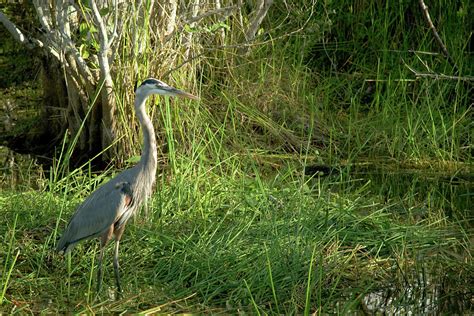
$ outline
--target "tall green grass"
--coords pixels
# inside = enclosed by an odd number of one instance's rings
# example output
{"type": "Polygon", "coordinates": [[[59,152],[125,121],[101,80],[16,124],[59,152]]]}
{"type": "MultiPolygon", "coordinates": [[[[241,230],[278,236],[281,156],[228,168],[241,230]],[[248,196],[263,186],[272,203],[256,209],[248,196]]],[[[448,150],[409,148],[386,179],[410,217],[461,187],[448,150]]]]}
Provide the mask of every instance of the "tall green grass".
{"type": "MultiPolygon", "coordinates": [[[[430,50],[431,37],[419,28],[405,29],[410,15],[403,3],[358,2],[358,6],[340,5],[352,15],[338,15],[331,7],[297,8],[295,2],[289,2],[291,19],[272,11],[274,21],[290,21],[292,30],[304,26],[303,30],[261,46],[243,56],[235,50],[216,50],[186,69],[173,72],[165,80],[184,90],[199,91],[201,102],[156,98],[149,101],[149,113],[155,123],[159,145],[159,168],[155,192],[148,204],[128,225],[121,246],[121,267],[124,289],[123,299],[115,300],[111,260],[112,250],[107,249],[104,290],[96,297],[93,288],[97,242],[82,243],[66,261],[51,250],[78,202],[119,171],[112,168],[100,173],[93,172],[94,161],[70,171],[66,159],[74,152],[74,139],[66,139],[48,178],[42,175],[35,188],[8,186],[0,193],[0,234],[5,242],[0,245],[1,284],[0,311],[26,313],[187,313],[310,314],[371,312],[384,306],[368,306],[368,297],[381,291],[390,296],[397,311],[419,313],[420,297],[442,292],[429,312],[454,312],[473,311],[469,299],[472,281],[472,187],[466,174],[472,173],[472,130],[469,87],[461,82],[415,79],[404,64],[420,67],[427,63],[434,70],[450,71],[440,56],[406,53],[413,37],[419,40],[421,50],[430,50]],[[305,165],[320,164],[340,166],[340,173],[324,177],[304,174],[305,165]],[[446,183],[457,175],[460,179],[457,187],[446,183]],[[362,30],[347,34],[351,22],[362,30]]],[[[132,165],[140,153],[140,132],[133,113],[133,83],[166,67],[148,62],[170,52],[148,49],[140,56],[132,54],[118,64],[115,89],[122,135],[119,139],[129,151],[129,156],[119,158],[124,166],[132,165]]],[[[463,52],[454,50],[459,69],[470,69],[471,64],[463,59],[463,52]]],[[[24,180],[31,169],[14,171],[24,180]]],[[[123,54],[132,51],[130,46],[122,45],[123,54]]],[[[460,37],[452,36],[452,44],[461,43],[460,37]]],[[[331,2],[336,9],[341,1],[331,2]]]]}
{"type": "Polygon", "coordinates": [[[444,282],[456,284],[458,289],[447,293],[449,299],[468,290],[472,261],[468,259],[473,247],[469,241],[472,231],[467,224],[467,204],[454,204],[455,218],[445,212],[442,192],[432,191],[428,201],[413,186],[403,194],[375,190],[380,186],[352,177],[345,178],[306,179],[291,166],[276,173],[271,180],[258,172],[251,176],[223,177],[217,168],[186,162],[187,157],[177,157],[181,168],[170,180],[165,176],[172,171],[164,171],[147,213],[141,213],[128,225],[121,249],[121,266],[125,291],[123,299],[116,301],[108,293],[114,289],[111,264],[112,248],[107,253],[104,290],[96,300],[91,292],[97,244],[91,241],[78,247],[68,262],[50,250],[74,207],[90,189],[80,189],[70,183],[67,197],[49,192],[2,193],[1,208],[6,210],[4,220],[15,225],[2,225],[2,235],[8,238],[10,246],[3,249],[3,270],[7,272],[3,311],[11,311],[21,307],[25,312],[87,312],[145,311],[151,309],[162,312],[233,312],[266,313],[345,312],[357,310],[363,296],[379,288],[394,287],[395,294],[406,286],[414,286],[416,291],[424,291],[416,284],[419,272],[438,281],[440,276],[446,276],[444,282]],[[57,229],[58,210],[64,210],[60,217],[57,229]]]}

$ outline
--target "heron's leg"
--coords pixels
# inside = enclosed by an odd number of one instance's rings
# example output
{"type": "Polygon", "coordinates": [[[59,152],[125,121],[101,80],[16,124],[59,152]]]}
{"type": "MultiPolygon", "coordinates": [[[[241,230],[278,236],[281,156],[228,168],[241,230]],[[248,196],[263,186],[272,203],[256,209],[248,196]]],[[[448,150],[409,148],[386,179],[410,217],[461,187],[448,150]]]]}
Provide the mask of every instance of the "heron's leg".
{"type": "Polygon", "coordinates": [[[102,235],[100,242],[100,252],[98,260],[97,282],[97,293],[99,293],[101,287],[102,279],[102,263],[105,250],[105,248],[109,240],[111,239],[113,231],[113,226],[111,226],[108,231],[102,235]]]}
{"type": "Polygon", "coordinates": [[[113,260],[114,266],[114,270],[117,288],[119,294],[119,296],[122,291],[121,285],[120,283],[119,262],[119,246],[121,237],[124,231],[125,225],[124,223],[122,226],[115,230],[114,234],[116,239],[115,245],[114,262],[113,260]]]}
{"type": "Polygon", "coordinates": [[[96,292],[99,293],[101,287],[102,277],[102,262],[105,250],[105,249],[106,248],[101,246],[100,252],[98,260],[98,264],[97,279],[97,288],[96,292]]]}
{"type": "Polygon", "coordinates": [[[113,260],[114,266],[114,270],[117,288],[117,290],[120,294],[122,291],[120,282],[119,265],[119,260],[118,262],[119,256],[119,245],[120,241],[118,240],[116,240],[115,247],[114,262],[113,260]]]}

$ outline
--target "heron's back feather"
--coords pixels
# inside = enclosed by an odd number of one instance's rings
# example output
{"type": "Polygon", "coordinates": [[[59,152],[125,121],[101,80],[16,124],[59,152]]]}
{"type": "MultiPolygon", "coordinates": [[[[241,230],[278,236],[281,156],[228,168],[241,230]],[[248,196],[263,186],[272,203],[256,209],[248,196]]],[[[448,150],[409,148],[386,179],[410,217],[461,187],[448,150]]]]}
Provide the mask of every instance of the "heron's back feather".
{"type": "Polygon", "coordinates": [[[60,239],[56,247],[57,251],[66,253],[72,250],[78,242],[96,237],[101,235],[109,229],[111,225],[120,220],[119,226],[124,225],[138,206],[134,201],[133,192],[133,187],[139,172],[134,168],[125,170],[93,192],[76,210],[67,227],[63,235],[60,239]]]}

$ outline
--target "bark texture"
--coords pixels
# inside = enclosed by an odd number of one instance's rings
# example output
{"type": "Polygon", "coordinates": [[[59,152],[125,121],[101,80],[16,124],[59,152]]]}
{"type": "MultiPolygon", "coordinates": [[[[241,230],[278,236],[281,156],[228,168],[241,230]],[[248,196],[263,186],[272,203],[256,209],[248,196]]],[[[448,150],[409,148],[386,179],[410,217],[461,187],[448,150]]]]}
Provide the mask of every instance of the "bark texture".
{"type": "MultiPolygon", "coordinates": [[[[131,91],[135,83],[149,76],[167,79],[169,74],[179,69],[190,82],[199,65],[194,62],[213,48],[217,51],[225,47],[228,37],[240,38],[243,45],[255,40],[257,32],[269,10],[273,0],[258,0],[255,7],[248,6],[241,0],[230,1],[216,0],[207,1],[199,0],[182,1],[170,0],[156,2],[152,1],[95,0],[85,1],[57,0],[34,0],[20,3],[34,13],[34,20],[29,27],[19,25],[5,12],[0,12],[0,21],[13,38],[27,48],[40,52],[44,67],[42,79],[44,92],[44,114],[47,119],[44,127],[50,135],[55,135],[51,141],[53,145],[63,139],[65,131],[70,134],[69,139],[76,139],[74,155],[81,162],[100,153],[103,161],[120,158],[125,151],[131,151],[134,140],[120,138],[127,129],[135,128],[133,121],[127,119],[132,113],[133,95],[131,91]],[[122,96],[123,102],[117,103],[117,95],[122,96]],[[231,31],[241,36],[229,36],[231,31]]],[[[125,133],[129,137],[133,133],[125,133]]]]}

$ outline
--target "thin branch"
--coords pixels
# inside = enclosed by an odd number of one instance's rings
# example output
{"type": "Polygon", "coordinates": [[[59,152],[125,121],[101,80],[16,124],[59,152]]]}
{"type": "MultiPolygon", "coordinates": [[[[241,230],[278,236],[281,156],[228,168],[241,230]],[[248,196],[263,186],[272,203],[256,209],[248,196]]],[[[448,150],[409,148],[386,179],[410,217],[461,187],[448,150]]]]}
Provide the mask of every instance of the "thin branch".
{"type": "Polygon", "coordinates": [[[1,11],[0,13],[0,21],[13,37],[14,39],[22,44],[24,44],[27,48],[32,49],[36,46],[21,32],[21,31],[14,23],[9,20],[7,16],[5,16],[1,11]]]}
{"type": "Polygon", "coordinates": [[[422,73],[417,71],[408,65],[404,62],[405,66],[418,78],[431,78],[437,80],[450,80],[465,81],[469,82],[474,81],[474,77],[468,76],[454,76],[442,74],[432,73],[422,73]]]}
{"type": "MultiPolygon", "coordinates": [[[[188,32],[183,39],[182,44],[186,48],[183,57],[186,61],[189,57],[190,53],[192,44],[193,36],[194,35],[192,32],[188,32]]],[[[200,7],[200,0],[193,0],[192,4],[191,5],[191,10],[192,18],[198,16],[200,7]]],[[[197,22],[190,23],[190,27],[194,27],[196,23],[197,22]]]]}
{"type": "Polygon", "coordinates": [[[176,25],[176,19],[178,4],[176,0],[172,0],[168,2],[170,6],[169,14],[167,17],[168,22],[166,28],[165,34],[165,38],[169,38],[174,32],[176,25]]]}
{"type": "Polygon", "coordinates": [[[38,15],[38,18],[43,28],[46,33],[51,34],[52,32],[52,19],[51,12],[49,4],[49,1],[39,0],[33,0],[34,6],[38,15]]]}
{"type": "MultiPolygon", "coordinates": [[[[79,71],[83,78],[85,83],[89,84],[95,81],[92,73],[89,67],[86,62],[82,57],[80,53],[72,39],[70,35],[69,24],[67,17],[67,12],[70,6],[69,3],[64,2],[62,6],[56,8],[56,10],[60,10],[63,13],[58,13],[57,24],[57,29],[54,30],[59,36],[57,45],[60,45],[60,49],[63,50],[64,54],[72,56],[79,71]],[[60,39],[63,43],[58,43],[60,39]]],[[[73,64],[69,62],[71,65],[73,64]]]]}
{"type": "Polygon", "coordinates": [[[232,11],[239,9],[239,6],[235,5],[223,8],[219,8],[212,10],[210,10],[200,15],[192,17],[188,19],[183,20],[187,24],[198,22],[203,19],[213,15],[221,15],[225,18],[231,15],[232,15],[232,11]]]}
{"type": "Polygon", "coordinates": [[[113,29],[109,43],[110,50],[109,59],[109,64],[112,64],[115,59],[116,54],[119,47],[120,40],[125,32],[120,32],[120,35],[117,29],[122,29],[124,24],[132,17],[123,13],[127,11],[125,9],[121,10],[119,8],[119,3],[115,0],[113,1],[114,9],[114,24],[113,29]],[[120,18],[118,17],[120,12],[120,18]],[[115,46],[114,44],[115,41],[115,46]]]}
{"type": "MultiPolygon", "coordinates": [[[[149,33],[147,30],[147,19],[152,17],[146,17],[147,11],[151,12],[152,7],[152,3],[146,3],[142,0],[140,0],[136,6],[131,8],[133,13],[128,16],[127,19],[131,19],[133,21],[131,23],[127,23],[121,22],[125,25],[131,25],[132,31],[132,47],[131,49],[135,66],[135,70],[138,71],[137,58],[135,57],[142,55],[145,51],[146,47],[148,47],[151,34],[155,34],[148,25],[149,33]]],[[[163,8],[164,4],[162,1],[158,1],[158,6],[163,9],[157,11],[161,12],[166,12],[163,8]]],[[[164,20],[164,15],[160,17],[160,21],[164,20]]]]}
{"type": "MultiPolygon", "coordinates": [[[[225,42],[226,33],[224,27],[223,29],[222,27],[218,29],[216,36],[216,38],[219,38],[221,44],[224,44],[225,42]]],[[[226,20],[229,16],[233,14],[232,10],[223,14],[217,19],[218,23],[221,23],[226,20]]],[[[222,5],[220,0],[215,0],[215,6],[217,10],[221,10],[222,9],[222,5]]]]}
{"type": "Polygon", "coordinates": [[[391,80],[385,79],[366,79],[363,81],[368,82],[414,82],[417,80],[415,79],[389,79],[391,80]]]}
{"type": "Polygon", "coordinates": [[[54,57],[59,60],[59,55],[57,51],[51,46],[45,44],[41,41],[39,39],[26,37],[16,25],[12,22],[0,11],[0,21],[13,37],[15,40],[24,45],[29,49],[33,49],[37,47],[44,48],[54,57]]]}
{"type": "Polygon", "coordinates": [[[95,0],[91,0],[91,5],[93,13],[93,17],[95,21],[99,28],[99,39],[102,53],[103,52],[104,53],[108,50],[109,46],[109,41],[108,39],[107,30],[103,20],[97,7],[95,0]]]}
{"type": "Polygon", "coordinates": [[[200,57],[204,55],[206,53],[200,53],[198,54],[190,57],[177,66],[171,69],[170,69],[160,76],[162,76],[162,78],[166,78],[173,72],[179,69],[185,65],[200,57]]]}
{"type": "Polygon", "coordinates": [[[448,80],[465,81],[469,82],[474,81],[474,77],[462,76],[452,76],[443,74],[425,73],[416,73],[416,76],[420,78],[431,78],[437,80],[448,80]]]}
{"type": "Polygon", "coordinates": [[[245,37],[247,41],[251,41],[254,39],[257,32],[263,20],[267,14],[268,11],[273,2],[273,0],[258,0],[257,8],[255,14],[252,19],[249,27],[245,34],[245,37]]]}
{"type": "Polygon", "coordinates": [[[108,43],[108,47],[112,47],[113,43],[113,42],[118,35],[117,31],[118,27],[118,14],[120,11],[116,0],[114,0],[113,3],[114,20],[113,29],[111,36],[108,43]]]}
{"type": "Polygon", "coordinates": [[[97,56],[98,57],[101,77],[104,81],[104,85],[101,94],[102,101],[101,104],[102,117],[101,140],[103,148],[112,145],[116,134],[116,122],[114,118],[115,112],[115,97],[113,91],[113,83],[108,56],[111,42],[109,42],[106,25],[99,11],[95,0],[90,1],[93,14],[92,16],[99,28],[99,35],[100,49],[97,56]]]}
{"type": "MultiPolygon", "coordinates": [[[[108,38],[107,29],[98,9],[95,0],[91,0],[91,5],[93,13],[93,17],[96,23],[99,27],[99,35],[100,49],[98,55],[100,69],[102,78],[105,80],[105,87],[107,90],[112,89],[113,85],[110,70],[110,66],[108,56],[110,46],[108,38]]],[[[111,95],[107,97],[112,97],[111,95]]]]}
{"type": "Polygon", "coordinates": [[[419,4],[421,8],[426,21],[433,34],[434,37],[441,49],[444,55],[453,68],[455,74],[459,74],[458,69],[454,61],[449,53],[432,21],[427,7],[423,0],[419,0],[419,4]]]}

